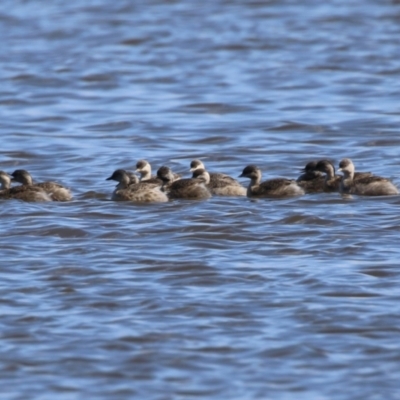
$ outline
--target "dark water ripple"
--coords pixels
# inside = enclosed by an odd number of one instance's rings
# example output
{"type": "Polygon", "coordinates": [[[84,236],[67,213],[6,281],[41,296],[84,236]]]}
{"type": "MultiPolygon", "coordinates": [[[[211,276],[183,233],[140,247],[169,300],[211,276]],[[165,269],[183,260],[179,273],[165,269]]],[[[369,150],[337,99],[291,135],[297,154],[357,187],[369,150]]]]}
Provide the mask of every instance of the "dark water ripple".
{"type": "Polygon", "coordinates": [[[74,202],[59,204],[33,204],[2,200],[0,218],[1,267],[0,272],[1,347],[0,378],[4,399],[136,398],[157,399],[276,399],[400,399],[399,380],[400,283],[399,262],[399,198],[342,198],[335,194],[316,194],[294,199],[249,200],[244,198],[214,198],[203,202],[175,201],[164,204],[138,205],[108,201],[114,186],[105,180],[116,167],[134,170],[137,160],[147,158],[155,169],[165,164],[186,175],[192,158],[202,158],[209,169],[238,176],[246,164],[259,164],[265,177],[297,177],[299,169],[314,158],[353,158],[357,169],[387,176],[400,186],[398,85],[400,70],[399,53],[400,9],[397,1],[334,1],[326,3],[215,1],[201,4],[181,1],[124,2],[55,2],[38,6],[36,2],[18,0],[0,5],[0,29],[4,50],[0,55],[1,170],[28,169],[37,180],[57,180],[73,189],[74,202]]]}

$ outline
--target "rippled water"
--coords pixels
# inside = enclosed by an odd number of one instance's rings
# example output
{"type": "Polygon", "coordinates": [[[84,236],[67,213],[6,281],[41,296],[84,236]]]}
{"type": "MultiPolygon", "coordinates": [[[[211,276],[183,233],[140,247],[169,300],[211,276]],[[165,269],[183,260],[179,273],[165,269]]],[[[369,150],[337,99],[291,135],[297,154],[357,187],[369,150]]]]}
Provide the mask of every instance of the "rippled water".
{"type": "Polygon", "coordinates": [[[400,6],[398,1],[331,1],[327,3],[284,1],[217,1],[200,3],[183,1],[90,1],[49,2],[3,1],[0,7],[0,32],[4,49],[0,55],[1,170],[27,169],[39,180],[55,179],[72,188],[76,199],[69,203],[34,204],[2,200],[0,243],[2,252],[0,273],[1,329],[0,377],[2,397],[12,399],[140,398],[151,399],[400,399],[399,197],[342,199],[338,194],[315,194],[299,198],[252,201],[245,198],[212,198],[207,201],[175,201],[165,204],[138,205],[108,201],[113,188],[105,179],[117,168],[132,168],[140,158],[149,159],[155,168],[165,164],[186,175],[192,158],[202,158],[209,170],[238,175],[249,162],[260,166],[265,177],[297,177],[298,169],[314,158],[352,158],[358,169],[388,176],[400,187],[399,134],[400,6]]]}

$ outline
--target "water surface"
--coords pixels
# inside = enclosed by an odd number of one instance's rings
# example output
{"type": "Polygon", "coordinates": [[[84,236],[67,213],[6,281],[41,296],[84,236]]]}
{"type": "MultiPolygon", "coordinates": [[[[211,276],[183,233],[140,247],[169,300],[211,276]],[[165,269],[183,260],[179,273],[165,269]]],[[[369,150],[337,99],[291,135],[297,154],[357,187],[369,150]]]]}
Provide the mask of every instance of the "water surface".
{"type": "Polygon", "coordinates": [[[219,1],[198,3],[182,1],[121,2],[93,1],[89,3],[56,1],[45,5],[23,0],[3,2],[0,8],[0,32],[4,48],[0,56],[1,169],[10,172],[18,168],[28,169],[37,180],[57,180],[72,188],[75,198],[71,203],[36,204],[2,200],[0,243],[2,253],[0,275],[1,342],[0,377],[4,399],[142,398],[151,399],[400,399],[400,351],[399,197],[342,199],[338,194],[317,194],[291,199],[212,198],[207,201],[175,201],[164,204],[139,205],[109,201],[114,186],[105,180],[116,168],[133,169],[138,159],[148,159],[156,170],[162,164],[188,176],[191,159],[202,158],[208,169],[238,176],[247,164],[258,164],[265,177],[298,177],[298,169],[314,158],[352,158],[357,169],[387,176],[400,186],[399,137],[400,9],[397,1],[332,1],[327,4],[287,1],[219,1]]]}

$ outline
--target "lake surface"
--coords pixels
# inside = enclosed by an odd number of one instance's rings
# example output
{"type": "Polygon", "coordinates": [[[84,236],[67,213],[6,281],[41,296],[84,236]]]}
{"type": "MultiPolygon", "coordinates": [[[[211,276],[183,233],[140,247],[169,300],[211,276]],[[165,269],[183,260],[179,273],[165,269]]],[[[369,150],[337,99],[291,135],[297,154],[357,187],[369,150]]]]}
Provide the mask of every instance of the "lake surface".
{"type": "Polygon", "coordinates": [[[164,204],[139,205],[109,201],[114,184],[105,180],[117,167],[134,170],[137,160],[148,159],[155,170],[163,164],[188,177],[190,160],[201,157],[209,170],[238,176],[247,164],[258,164],[265,178],[298,176],[300,170],[309,160],[351,158],[358,169],[389,177],[400,187],[400,3],[396,1],[208,1],[55,1],[48,3],[18,0],[1,2],[0,169],[10,172],[18,168],[28,169],[37,180],[56,180],[73,189],[74,202],[44,204],[2,200],[0,218],[1,397],[5,399],[128,399],[400,399],[400,196],[343,199],[337,193],[308,195],[298,198],[251,201],[246,198],[214,197],[206,201],[174,201],[164,204]]]}

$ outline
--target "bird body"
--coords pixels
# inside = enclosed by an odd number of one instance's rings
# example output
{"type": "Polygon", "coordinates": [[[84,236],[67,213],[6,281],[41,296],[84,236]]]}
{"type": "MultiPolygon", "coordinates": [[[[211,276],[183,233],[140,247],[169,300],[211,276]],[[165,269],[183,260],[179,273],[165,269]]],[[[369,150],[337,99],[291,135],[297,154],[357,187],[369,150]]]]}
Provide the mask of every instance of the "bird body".
{"type": "Polygon", "coordinates": [[[41,188],[32,186],[22,185],[14,187],[11,187],[11,178],[5,171],[0,171],[0,181],[1,185],[0,194],[0,199],[16,199],[26,201],[38,202],[43,201],[52,201],[51,197],[41,188]]]}
{"type": "Polygon", "coordinates": [[[344,172],[339,186],[341,194],[350,194],[370,196],[375,196],[394,195],[399,194],[398,188],[388,179],[374,175],[361,177],[355,180],[355,168],[353,162],[349,159],[342,159],[339,164],[339,171],[344,172]]]}
{"type": "MultiPolygon", "coordinates": [[[[213,195],[226,196],[245,196],[247,191],[237,180],[233,178],[228,175],[222,173],[218,173],[208,172],[210,177],[210,181],[207,185],[207,187],[213,195]]],[[[199,160],[193,160],[190,165],[190,171],[194,173],[198,170],[205,170],[204,164],[199,160]]]]}
{"type": "Polygon", "coordinates": [[[72,194],[68,189],[61,185],[55,182],[43,182],[34,184],[31,176],[28,171],[21,169],[15,171],[11,174],[12,180],[22,184],[22,186],[33,188],[34,187],[39,188],[46,192],[50,196],[53,201],[68,201],[72,200],[72,194]]]}
{"type": "Polygon", "coordinates": [[[285,197],[296,196],[305,194],[304,190],[299,186],[295,180],[293,180],[282,178],[278,178],[272,179],[262,182],[261,181],[262,176],[261,171],[256,165],[249,165],[244,168],[240,177],[247,177],[251,179],[247,191],[247,197],[285,197]]]}
{"type": "Polygon", "coordinates": [[[116,180],[118,183],[112,195],[111,199],[114,201],[128,201],[144,203],[155,202],[164,202],[168,201],[168,197],[161,190],[159,185],[150,183],[146,184],[137,182],[137,176],[135,180],[134,175],[133,175],[122,169],[118,169],[108,178],[105,180],[116,180]],[[132,183],[133,180],[136,183],[132,183]]]}
{"type": "Polygon", "coordinates": [[[194,199],[206,199],[211,197],[211,194],[207,186],[210,180],[208,172],[203,169],[197,170],[194,178],[174,180],[174,176],[169,167],[163,166],[157,171],[157,175],[163,182],[163,190],[167,192],[169,198],[194,199]]]}

